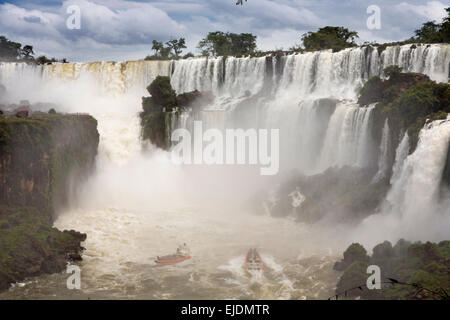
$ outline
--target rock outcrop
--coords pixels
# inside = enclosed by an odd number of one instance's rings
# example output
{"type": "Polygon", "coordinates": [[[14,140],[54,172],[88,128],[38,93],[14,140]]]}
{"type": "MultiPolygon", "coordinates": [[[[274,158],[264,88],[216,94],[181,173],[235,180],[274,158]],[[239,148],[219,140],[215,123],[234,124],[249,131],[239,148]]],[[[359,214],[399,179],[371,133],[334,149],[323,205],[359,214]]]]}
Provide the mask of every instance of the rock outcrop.
{"type": "Polygon", "coordinates": [[[169,77],[159,76],[146,88],[152,97],[142,97],[142,103],[143,111],[140,115],[141,119],[142,133],[143,140],[148,140],[159,148],[166,150],[170,147],[168,132],[171,128],[169,127],[172,117],[178,117],[183,112],[190,110],[194,112],[199,112],[205,106],[212,103],[214,98],[210,92],[204,93],[197,91],[198,90],[177,95],[171,86],[169,77]]]}
{"type": "Polygon", "coordinates": [[[66,205],[74,186],[93,169],[99,140],[96,120],[88,115],[78,115],[44,114],[40,113],[27,118],[0,118],[0,289],[6,289],[11,283],[44,273],[61,272],[68,261],[76,261],[81,259],[81,243],[87,236],[75,231],[60,231],[52,227],[55,209],[66,205]]]}

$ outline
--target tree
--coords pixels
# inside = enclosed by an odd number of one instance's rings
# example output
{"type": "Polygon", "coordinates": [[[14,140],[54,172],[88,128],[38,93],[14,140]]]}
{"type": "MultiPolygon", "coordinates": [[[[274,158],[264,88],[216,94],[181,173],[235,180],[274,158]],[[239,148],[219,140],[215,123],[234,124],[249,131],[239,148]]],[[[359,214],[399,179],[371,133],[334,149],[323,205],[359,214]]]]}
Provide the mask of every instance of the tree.
{"type": "Polygon", "coordinates": [[[169,40],[166,44],[170,49],[174,51],[175,56],[177,57],[181,54],[183,49],[186,48],[187,48],[185,44],[185,39],[183,38],[178,39],[180,40],[175,39],[169,40]]]}
{"type": "Polygon", "coordinates": [[[433,21],[429,21],[423,24],[421,28],[415,31],[416,36],[413,40],[424,43],[450,43],[450,7],[446,8],[447,16],[443,19],[442,23],[438,24],[433,21]]]}
{"type": "Polygon", "coordinates": [[[4,36],[0,36],[0,60],[8,61],[12,61],[16,60],[20,57],[22,44],[16,42],[10,41],[5,37],[4,36]]]}
{"type": "Polygon", "coordinates": [[[394,65],[392,65],[383,69],[383,73],[387,78],[391,79],[395,80],[394,79],[398,78],[398,75],[401,74],[402,70],[402,68],[398,66],[394,65]]]}
{"type": "Polygon", "coordinates": [[[354,31],[350,31],[346,28],[342,27],[337,27],[328,26],[319,29],[317,32],[309,32],[302,35],[303,46],[304,46],[306,50],[314,51],[317,50],[329,49],[333,49],[333,51],[338,51],[350,47],[356,46],[355,39],[358,38],[358,33],[354,31]]]}
{"type": "Polygon", "coordinates": [[[34,55],[33,47],[29,45],[25,45],[21,50],[21,54],[22,58],[26,60],[30,60],[34,58],[33,57],[32,55],[34,55]]]}
{"type": "Polygon", "coordinates": [[[249,54],[253,53],[256,49],[256,39],[257,37],[252,34],[248,33],[234,34],[236,33],[226,33],[219,31],[215,32],[210,32],[207,37],[203,39],[199,42],[198,47],[201,51],[203,56],[204,55],[223,56],[228,55],[232,55],[237,56],[249,54]]]}
{"type": "Polygon", "coordinates": [[[164,46],[163,43],[156,40],[153,40],[152,43],[152,50],[156,51],[155,52],[155,55],[159,55],[158,54],[164,46]]]}

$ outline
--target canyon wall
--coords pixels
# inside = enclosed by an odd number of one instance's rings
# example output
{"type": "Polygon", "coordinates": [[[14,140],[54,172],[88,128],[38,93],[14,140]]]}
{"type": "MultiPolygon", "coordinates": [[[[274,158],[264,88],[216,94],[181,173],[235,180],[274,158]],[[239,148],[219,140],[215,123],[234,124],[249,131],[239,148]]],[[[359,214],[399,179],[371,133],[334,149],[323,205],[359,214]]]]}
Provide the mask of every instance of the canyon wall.
{"type": "Polygon", "coordinates": [[[0,117],[0,281],[0,289],[7,289],[10,284],[31,276],[62,271],[68,261],[76,261],[81,259],[80,253],[82,249],[80,243],[85,240],[86,235],[73,231],[60,231],[52,227],[52,223],[56,208],[67,205],[71,194],[75,192],[77,183],[93,169],[99,141],[99,135],[97,131],[97,121],[89,115],[36,114],[28,118],[0,117]]]}

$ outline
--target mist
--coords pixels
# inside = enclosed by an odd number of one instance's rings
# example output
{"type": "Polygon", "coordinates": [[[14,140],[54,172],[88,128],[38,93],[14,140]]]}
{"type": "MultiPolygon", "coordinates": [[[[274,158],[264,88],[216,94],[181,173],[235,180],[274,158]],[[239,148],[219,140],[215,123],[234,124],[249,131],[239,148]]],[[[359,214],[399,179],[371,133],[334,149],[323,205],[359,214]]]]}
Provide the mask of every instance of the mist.
{"type": "MultiPolygon", "coordinates": [[[[450,223],[447,194],[444,201],[438,201],[440,179],[445,164],[450,136],[450,122],[434,123],[422,130],[417,150],[409,155],[402,150],[391,165],[380,156],[380,143],[370,134],[373,106],[361,107],[354,102],[362,83],[391,63],[403,64],[412,71],[421,71],[438,80],[443,79],[450,55],[440,64],[423,63],[420,55],[411,60],[392,61],[396,55],[389,47],[381,58],[375,50],[369,54],[360,48],[333,53],[327,51],[287,56],[273,63],[272,70],[283,69],[282,73],[272,72],[269,78],[266,58],[228,58],[223,70],[223,58],[151,62],[64,64],[36,67],[19,64],[0,64],[0,80],[7,88],[7,103],[28,99],[34,108],[40,102],[55,104],[57,112],[88,113],[97,118],[100,140],[95,172],[76,187],[68,207],[58,211],[55,226],[61,229],[75,229],[88,234],[83,264],[89,288],[102,288],[118,296],[152,294],[154,298],[164,298],[161,293],[168,290],[170,297],[207,297],[212,288],[222,287],[218,297],[253,297],[251,284],[237,265],[249,247],[258,247],[272,268],[271,279],[257,293],[258,298],[324,297],[332,291],[336,278],[330,266],[351,242],[361,242],[369,249],[383,240],[440,240],[448,238],[450,223]],[[196,90],[213,92],[216,101],[201,116],[208,126],[218,128],[280,128],[280,172],[274,176],[261,176],[259,165],[175,165],[170,153],[141,140],[141,97],[147,95],[145,88],[158,75],[171,76],[171,84],[178,93],[196,90]],[[290,206],[278,215],[267,202],[288,199],[291,192],[307,193],[313,180],[332,169],[344,176],[339,170],[349,167],[367,174],[368,183],[376,176],[385,177],[391,166],[395,169],[388,193],[376,215],[335,219],[332,209],[314,223],[302,221],[302,204],[294,210],[290,206]],[[149,276],[146,268],[154,264],[154,257],[171,251],[182,242],[189,243],[195,259],[187,268],[177,273],[172,269],[158,269],[149,276]],[[307,279],[312,271],[319,272],[325,263],[329,270],[313,281],[319,287],[306,292],[294,279],[307,279]],[[303,182],[293,181],[290,190],[282,187],[296,175],[302,176],[303,182]],[[304,258],[312,259],[310,272],[300,265],[304,258]],[[201,290],[197,292],[183,282],[194,281],[201,290]]],[[[190,129],[195,118],[187,113],[185,118],[176,120],[172,129],[181,128],[190,129]]],[[[440,51],[449,49],[435,45],[425,59],[443,57],[440,51]]]]}

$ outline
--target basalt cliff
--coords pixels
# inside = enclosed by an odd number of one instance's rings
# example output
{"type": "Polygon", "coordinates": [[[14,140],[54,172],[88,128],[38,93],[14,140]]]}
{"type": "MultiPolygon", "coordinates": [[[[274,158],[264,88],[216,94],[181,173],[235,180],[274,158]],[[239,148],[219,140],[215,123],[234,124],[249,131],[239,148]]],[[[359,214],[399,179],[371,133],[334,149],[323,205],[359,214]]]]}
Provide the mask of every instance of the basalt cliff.
{"type": "Polygon", "coordinates": [[[75,231],[61,231],[51,226],[57,209],[67,205],[70,194],[75,190],[77,183],[93,169],[99,140],[96,120],[88,115],[39,114],[31,115],[17,115],[6,117],[0,114],[0,290],[6,289],[13,283],[28,277],[48,273],[62,272],[68,261],[81,261],[81,242],[86,239],[86,235],[75,231]]]}

